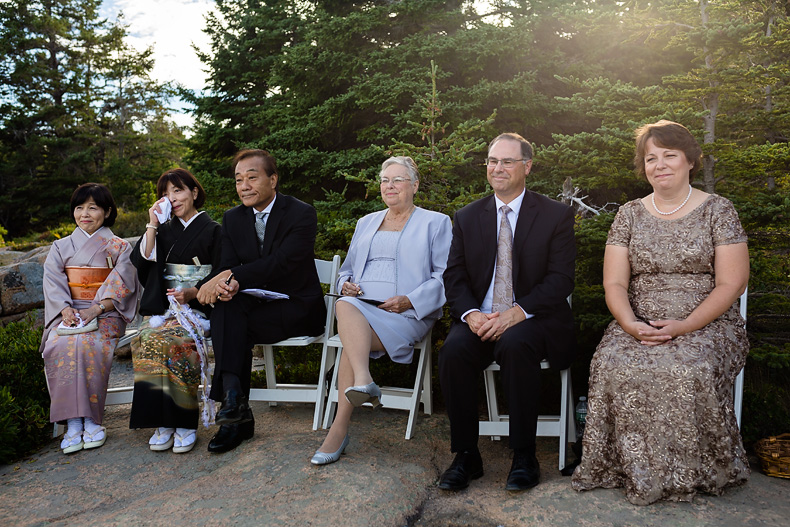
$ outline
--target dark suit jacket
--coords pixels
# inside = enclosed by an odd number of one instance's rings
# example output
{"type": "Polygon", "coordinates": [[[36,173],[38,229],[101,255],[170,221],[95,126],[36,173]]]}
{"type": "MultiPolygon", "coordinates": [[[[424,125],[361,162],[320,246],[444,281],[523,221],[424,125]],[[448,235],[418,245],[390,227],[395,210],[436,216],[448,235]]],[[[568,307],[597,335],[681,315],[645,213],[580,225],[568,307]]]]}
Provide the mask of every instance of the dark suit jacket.
{"type": "MultiPolygon", "coordinates": [[[[326,311],[323,294],[314,263],[314,246],[317,229],[317,215],[313,207],[293,197],[278,192],[272,209],[267,221],[262,254],[258,254],[258,241],[254,226],[255,220],[253,208],[240,205],[224,213],[222,227],[222,244],[220,270],[231,269],[241,289],[260,288],[288,294],[291,300],[281,301],[284,313],[298,313],[297,327],[291,328],[297,334],[319,334],[323,329],[326,311]]],[[[285,322],[293,321],[292,317],[286,317],[285,322]]]]}
{"type": "MultiPolygon", "coordinates": [[[[570,207],[528,190],[525,194],[516,225],[513,252],[513,283],[516,302],[528,313],[536,316],[526,322],[545,324],[550,335],[546,351],[553,367],[564,369],[573,360],[575,345],[573,317],[566,298],[573,291],[576,253],[574,230],[574,213],[570,207]]],[[[467,310],[480,308],[493,276],[497,250],[497,213],[494,195],[473,202],[457,212],[454,219],[453,236],[444,282],[451,315],[458,320],[467,310]]]]}

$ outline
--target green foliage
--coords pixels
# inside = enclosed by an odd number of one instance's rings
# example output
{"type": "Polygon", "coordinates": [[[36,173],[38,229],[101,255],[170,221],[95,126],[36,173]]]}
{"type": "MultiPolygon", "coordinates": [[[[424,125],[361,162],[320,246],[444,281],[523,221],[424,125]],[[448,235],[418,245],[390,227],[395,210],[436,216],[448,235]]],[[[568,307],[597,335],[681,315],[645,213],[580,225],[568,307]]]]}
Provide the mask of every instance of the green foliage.
{"type": "Polygon", "coordinates": [[[145,225],[149,219],[147,210],[131,211],[123,209],[119,209],[115,224],[110,228],[116,236],[123,238],[130,238],[142,235],[145,229],[145,225]]]}
{"type": "MultiPolygon", "coordinates": [[[[207,19],[212,51],[200,56],[208,68],[209,82],[205,96],[186,95],[195,104],[196,126],[188,162],[198,171],[228,174],[227,160],[240,146],[256,145],[271,151],[278,160],[284,190],[312,202],[328,192],[345,192],[350,201],[366,196],[366,185],[348,184],[347,174],[360,174],[370,182],[391,145],[414,152],[410,146],[427,143],[442,150],[444,172],[434,174],[434,167],[417,158],[426,175],[425,200],[445,211],[442,184],[451,195],[472,185],[472,194],[483,188],[471,158],[441,145],[454,132],[456,144],[481,145],[502,130],[518,131],[539,143],[551,138],[540,126],[550,121],[576,128],[572,120],[564,119],[552,96],[569,94],[565,85],[554,80],[553,74],[588,76],[595,66],[565,55],[579,52],[567,45],[563,26],[551,15],[564,2],[542,2],[539,6],[502,5],[492,17],[481,16],[469,2],[424,0],[329,3],[313,1],[295,3],[273,0],[251,4],[242,0],[218,2],[217,14],[207,19]],[[441,117],[425,118],[433,98],[424,87],[434,71],[435,91],[442,94],[441,117]],[[450,122],[454,131],[442,138],[427,129],[440,130],[450,122]]],[[[468,150],[482,161],[482,150],[468,150]]]]}
{"type": "Polygon", "coordinates": [[[153,82],[149,76],[153,67],[152,48],[139,52],[125,43],[126,30],[121,21],[114,24],[99,18],[99,0],[10,0],[0,3],[0,114],[0,223],[15,237],[32,230],[43,230],[68,215],[68,199],[75,186],[88,181],[108,183],[119,206],[131,209],[140,206],[142,182],[178,162],[183,150],[181,130],[167,120],[168,99],[175,95],[174,87],[153,82]]]}
{"type": "Polygon", "coordinates": [[[49,399],[44,372],[44,365],[39,350],[42,334],[42,329],[33,327],[33,316],[25,320],[9,324],[5,327],[0,327],[0,464],[7,464],[38,448],[46,442],[48,434],[49,399]]]}

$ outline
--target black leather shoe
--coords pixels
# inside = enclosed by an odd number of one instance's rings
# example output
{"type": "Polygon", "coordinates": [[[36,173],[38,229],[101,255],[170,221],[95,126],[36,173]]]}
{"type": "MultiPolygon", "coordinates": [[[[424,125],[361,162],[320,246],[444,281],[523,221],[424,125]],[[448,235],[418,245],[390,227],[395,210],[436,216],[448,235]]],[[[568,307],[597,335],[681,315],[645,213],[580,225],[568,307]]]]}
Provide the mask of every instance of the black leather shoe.
{"type": "Polygon", "coordinates": [[[249,421],[252,417],[247,397],[234,390],[229,390],[225,392],[221,410],[217,414],[215,420],[216,424],[222,425],[239,424],[249,421]]]}
{"type": "Polygon", "coordinates": [[[234,449],[242,443],[242,441],[253,438],[254,432],[254,421],[250,420],[240,424],[222,425],[219,430],[210,441],[208,445],[208,452],[219,453],[227,452],[234,449]]]}
{"type": "Polygon", "coordinates": [[[483,470],[482,459],[479,450],[475,449],[476,450],[459,452],[450,466],[441,476],[438,485],[439,489],[454,491],[462,490],[468,487],[471,480],[479,478],[483,476],[483,470]]]}
{"type": "Polygon", "coordinates": [[[534,453],[529,453],[515,452],[510,472],[506,484],[505,489],[511,491],[522,491],[534,487],[539,483],[540,475],[540,468],[539,463],[534,453]]]}

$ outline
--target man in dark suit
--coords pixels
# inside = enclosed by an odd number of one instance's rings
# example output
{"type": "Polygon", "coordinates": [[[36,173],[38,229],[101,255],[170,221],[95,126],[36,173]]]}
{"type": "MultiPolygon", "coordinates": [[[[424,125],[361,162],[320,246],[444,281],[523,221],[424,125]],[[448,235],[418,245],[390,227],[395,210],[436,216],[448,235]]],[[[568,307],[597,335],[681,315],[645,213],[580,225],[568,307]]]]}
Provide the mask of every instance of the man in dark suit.
{"type": "Polygon", "coordinates": [[[506,486],[506,490],[522,490],[538,485],[540,471],[535,452],[541,360],[548,358],[552,367],[562,369],[569,365],[575,353],[573,316],[565,298],[573,291],[575,261],[574,214],[572,208],[525,189],[525,181],[532,164],[532,146],[522,136],[508,133],[500,135],[490,143],[487,161],[487,178],[495,194],[476,201],[458,211],[454,217],[453,236],[444,282],[453,323],[439,355],[439,376],[451,424],[451,451],[457,454],[452,464],[441,476],[439,487],[446,490],[458,490],[468,487],[470,480],[483,476],[482,460],[477,445],[479,428],[477,389],[482,370],[495,360],[500,365],[503,385],[509,406],[510,446],[514,451],[513,462],[506,486]]]}
{"type": "Polygon", "coordinates": [[[215,367],[210,398],[223,402],[215,420],[221,427],[208,446],[209,452],[226,452],[253,436],[254,422],[248,400],[249,396],[253,345],[257,343],[272,343],[297,335],[317,335],[323,333],[326,314],[322,291],[314,263],[314,245],[317,228],[317,216],[314,208],[290,196],[277,192],[278,174],[274,158],[264,150],[242,150],[234,159],[236,190],[243,204],[225,212],[223,216],[220,273],[198,291],[198,301],[216,305],[211,315],[211,332],[215,357],[215,367]],[[249,288],[265,289],[289,295],[289,299],[266,301],[239,292],[249,288]]]}

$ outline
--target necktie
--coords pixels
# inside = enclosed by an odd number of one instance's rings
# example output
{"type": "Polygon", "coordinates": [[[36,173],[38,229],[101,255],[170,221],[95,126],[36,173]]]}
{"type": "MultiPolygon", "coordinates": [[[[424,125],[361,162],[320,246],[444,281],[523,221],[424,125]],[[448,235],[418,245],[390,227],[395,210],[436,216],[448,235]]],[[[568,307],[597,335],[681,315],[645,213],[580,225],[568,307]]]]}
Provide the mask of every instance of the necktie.
{"type": "Polygon", "coordinates": [[[261,212],[256,212],[255,215],[256,216],[255,227],[256,232],[259,243],[259,254],[262,250],[266,227],[266,217],[269,213],[261,212]]]}
{"type": "Polygon", "coordinates": [[[512,230],[506,215],[512,210],[507,205],[503,205],[500,209],[502,213],[498,237],[496,268],[494,280],[493,298],[492,307],[493,311],[505,311],[513,306],[513,290],[512,281],[513,277],[512,268],[512,245],[513,239],[512,230]]]}

